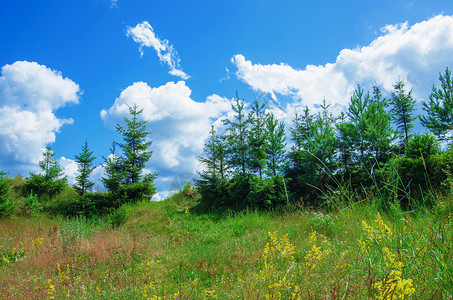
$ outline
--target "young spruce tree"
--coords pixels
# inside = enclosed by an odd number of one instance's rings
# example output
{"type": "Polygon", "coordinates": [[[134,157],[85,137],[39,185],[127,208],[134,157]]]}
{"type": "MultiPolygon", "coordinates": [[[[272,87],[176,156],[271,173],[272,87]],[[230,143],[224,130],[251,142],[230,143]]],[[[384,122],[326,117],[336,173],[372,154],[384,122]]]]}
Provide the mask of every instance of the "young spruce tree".
{"type": "Polygon", "coordinates": [[[79,175],[76,176],[76,183],[73,187],[78,191],[81,196],[86,192],[91,189],[94,184],[93,182],[89,181],[89,177],[93,170],[92,163],[96,157],[92,156],[93,152],[88,149],[87,141],[86,140],[81,152],[77,155],[75,155],[75,160],[78,166],[78,171],[79,175]]]}
{"type": "Polygon", "coordinates": [[[249,164],[249,142],[248,138],[249,122],[244,113],[245,102],[236,97],[235,101],[232,105],[232,110],[236,113],[233,120],[226,119],[222,121],[227,127],[227,133],[226,138],[228,145],[228,157],[229,165],[237,171],[244,175],[247,174],[247,168],[249,164]]]}
{"type": "Polygon", "coordinates": [[[404,81],[399,81],[394,84],[394,91],[390,101],[393,106],[391,110],[393,120],[397,127],[399,131],[401,139],[401,143],[405,148],[407,145],[411,130],[414,126],[414,122],[416,118],[414,115],[415,107],[415,101],[412,95],[412,91],[406,92],[404,87],[405,87],[404,81]]]}
{"type": "Polygon", "coordinates": [[[249,163],[250,169],[259,174],[259,178],[262,179],[263,171],[265,167],[267,158],[267,154],[265,150],[266,136],[266,119],[265,108],[266,104],[262,104],[255,100],[252,107],[248,118],[250,125],[249,137],[250,157],[249,163]]]}
{"type": "Polygon", "coordinates": [[[279,121],[275,118],[273,114],[269,114],[266,120],[266,128],[267,132],[265,150],[267,154],[267,161],[268,168],[270,175],[275,177],[281,169],[285,159],[285,149],[284,151],[286,145],[285,140],[285,130],[284,123],[279,121]]]}
{"type": "Polygon", "coordinates": [[[145,196],[150,196],[156,192],[153,184],[156,174],[143,175],[143,171],[153,152],[147,149],[152,145],[152,141],[148,141],[147,138],[150,132],[146,131],[146,127],[147,121],[139,120],[139,116],[144,110],[139,108],[135,103],[129,110],[130,118],[124,117],[125,126],[116,125],[116,129],[123,137],[123,143],[115,143],[111,150],[111,155],[106,161],[106,177],[102,178],[105,185],[109,191],[119,193],[118,197],[122,197],[122,202],[136,201],[145,196]],[[121,148],[123,156],[116,155],[115,150],[115,144],[121,148]]]}

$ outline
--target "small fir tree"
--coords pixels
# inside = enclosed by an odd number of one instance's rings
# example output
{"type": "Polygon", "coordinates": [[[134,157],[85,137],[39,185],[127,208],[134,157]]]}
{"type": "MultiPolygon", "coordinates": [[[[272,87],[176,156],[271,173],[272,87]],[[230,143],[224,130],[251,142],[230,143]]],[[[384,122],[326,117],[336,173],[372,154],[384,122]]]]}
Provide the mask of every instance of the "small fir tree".
{"type": "Polygon", "coordinates": [[[146,163],[148,162],[152,155],[152,151],[148,150],[152,143],[152,141],[147,141],[147,136],[151,133],[146,130],[147,121],[139,121],[139,116],[143,111],[143,109],[139,109],[135,103],[129,110],[130,119],[124,117],[125,127],[118,124],[116,125],[116,129],[123,137],[123,143],[118,144],[122,149],[124,157],[122,161],[125,174],[124,183],[127,184],[131,184],[139,182],[142,180],[142,173],[146,163]]]}
{"type": "Polygon", "coordinates": [[[92,156],[93,152],[89,151],[87,142],[86,140],[81,152],[77,155],[75,155],[75,160],[78,166],[78,171],[79,175],[75,177],[76,181],[76,184],[74,184],[74,188],[82,195],[87,191],[91,189],[94,183],[89,180],[89,177],[93,170],[92,164],[96,157],[92,156]]]}
{"type": "Polygon", "coordinates": [[[266,104],[260,104],[257,99],[253,103],[248,119],[250,126],[249,137],[250,157],[249,164],[251,170],[255,172],[257,171],[261,180],[262,178],[263,170],[264,170],[267,158],[267,154],[265,150],[266,136],[266,119],[265,108],[266,104]]]}
{"type": "Polygon", "coordinates": [[[403,81],[399,81],[394,84],[394,91],[390,101],[393,106],[391,110],[393,120],[397,127],[400,135],[401,143],[405,147],[407,146],[408,140],[410,136],[410,131],[414,126],[414,122],[417,118],[414,116],[415,106],[415,101],[412,95],[412,91],[406,92],[405,89],[405,85],[403,81]]]}
{"type": "Polygon", "coordinates": [[[268,168],[270,175],[275,177],[280,170],[285,159],[285,150],[286,145],[285,140],[285,130],[284,123],[279,121],[275,118],[273,114],[269,114],[266,120],[266,128],[267,132],[265,150],[267,154],[267,161],[268,168]]]}
{"type": "Polygon", "coordinates": [[[54,158],[54,152],[50,149],[52,148],[47,147],[44,152],[43,155],[43,160],[40,161],[39,164],[40,167],[44,173],[43,175],[46,180],[50,180],[57,179],[63,176],[63,171],[62,171],[60,166],[56,160],[54,158]]]}
{"type": "Polygon", "coordinates": [[[245,175],[249,164],[249,143],[248,138],[249,122],[244,113],[245,102],[236,97],[232,105],[232,109],[235,113],[234,120],[224,119],[223,122],[227,129],[227,133],[226,137],[228,148],[228,157],[229,165],[237,171],[245,175]]]}

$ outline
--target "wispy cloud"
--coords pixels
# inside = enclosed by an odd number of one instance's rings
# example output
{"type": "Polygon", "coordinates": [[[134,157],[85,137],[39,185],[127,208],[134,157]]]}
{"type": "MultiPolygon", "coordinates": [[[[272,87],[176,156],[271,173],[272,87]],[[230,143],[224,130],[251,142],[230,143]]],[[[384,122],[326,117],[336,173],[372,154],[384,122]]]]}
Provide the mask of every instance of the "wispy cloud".
{"type": "Polygon", "coordinates": [[[158,57],[161,62],[166,64],[170,69],[169,74],[179,77],[185,80],[191,77],[184,72],[180,67],[180,60],[177,52],[167,39],[162,40],[157,37],[151,25],[146,21],[145,21],[133,27],[128,26],[127,31],[127,36],[132,37],[135,42],[139,44],[139,50],[142,57],[144,53],[143,50],[144,47],[151,47],[155,49],[158,57]]]}
{"type": "Polygon", "coordinates": [[[453,63],[453,16],[447,16],[439,15],[428,20],[410,26],[406,23],[385,26],[382,30],[382,34],[367,46],[355,49],[345,49],[341,50],[335,62],[319,66],[308,65],[303,69],[297,69],[284,63],[263,65],[258,63],[253,63],[240,54],[233,56],[232,61],[237,68],[236,76],[256,90],[269,93],[275,98],[275,94],[288,95],[293,97],[298,104],[313,106],[320,103],[325,96],[328,103],[335,105],[346,106],[353,91],[359,83],[368,87],[372,83],[381,84],[384,90],[391,91],[394,82],[400,79],[405,79],[408,88],[412,88],[417,99],[426,99],[430,92],[433,83],[437,81],[438,74],[453,63]]]}

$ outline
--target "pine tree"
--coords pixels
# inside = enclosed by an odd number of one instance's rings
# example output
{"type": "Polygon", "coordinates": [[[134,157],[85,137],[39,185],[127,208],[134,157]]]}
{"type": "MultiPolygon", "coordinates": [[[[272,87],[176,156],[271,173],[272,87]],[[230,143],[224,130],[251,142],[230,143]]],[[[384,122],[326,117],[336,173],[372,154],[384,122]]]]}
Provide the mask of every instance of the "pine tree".
{"type": "Polygon", "coordinates": [[[267,154],[267,163],[270,174],[275,177],[277,173],[281,168],[285,158],[285,149],[284,151],[286,145],[285,140],[285,132],[284,123],[279,121],[275,118],[273,114],[269,114],[266,120],[266,128],[267,132],[266,139],[265,150],[267,154]]]}
{"type": "Polygon", "coordinates": [[[408,141],[410,134],[411,129],[414,127],[414,122],[416,118],[414,115],[415,107],[415,101],[412,95],[412,91],[406,92],[404,88],[405,85],[403,81],[399,81],[394,84],[394,91],[390,101],[393,106],[391,110],[393,120],[397,127],[399,131],[402,145],[407,146],[408,141]]]}
{"type": "Polygon", "coordinates": [[[256,100],[255,100],[251,109],[248,119],[250,126],[249,136],[250,158],[249,163],[251,171],[258,171],[259,178],[262,179],[262,174],[265,167],[266,162],[267,158],[267,154],[265,150],[266,136],[266,119],[265,108],[266,104],[261,104],[256,100]]]}
{"type": "MultiPolygon", "coordinates": [[[[453,128],[453,77],[451,71],[446,67],[445,75],[439,74],[439,79],[441,83],[440,89],[433,86],[428,102],[423,101],[423,108],[429,116],[422,116],[420,119],[423,126],[427,128],[440,139],[446,139],[447,135],[453,128]]],[[[452,140],[452,137],[448,138],[452,140]]]]}
{"type": "Polygon", "coordinates": [[[77,155],[75,155],[75,160],[78,166],[78,171],[79,175],[76,176],[76,183],[73,187],[82,195],[87,191],[91,189],[94,184],[93,182],[89,181],[89,177],[93,170],[92,163],[96,157],[92,156],[93,152],[89,151],[87,142],[86,140],[81,152],[77,155]]]}
{"type": "Polygon", "coordinates": [[[235,101],[232,105],[232,109],[235,113],[234,120],[224,119],[223,122],[227,127],[227,133],[226,138],[228,146],[228,160],[231,167],[243,174],[246,174],[249,157],[249,145],[248,136],[249,120],[245,117],[244,110],[245,102],[236,97],[235,101]]]}
{"type": "Polygon", "coordinates": [[[147,141],[147,136],[151,133],[146,130],[147,121],[140,121],[139,116],[143,111],[143,109],[139,110],[138,106],[135,103],[129,110],[130,119],[124,117],[124,121],[126,124],[126,128],[117,124],[116,129],[123,137],[123,143],[118,144],[122,149],[124,157],[122,163],[125,173],[124,184],[133,184],[142,181],[142,173],[146,163],[147,163],[152,155],[152,151],[148,150],[152,143],[151,141],[147,141]]]}

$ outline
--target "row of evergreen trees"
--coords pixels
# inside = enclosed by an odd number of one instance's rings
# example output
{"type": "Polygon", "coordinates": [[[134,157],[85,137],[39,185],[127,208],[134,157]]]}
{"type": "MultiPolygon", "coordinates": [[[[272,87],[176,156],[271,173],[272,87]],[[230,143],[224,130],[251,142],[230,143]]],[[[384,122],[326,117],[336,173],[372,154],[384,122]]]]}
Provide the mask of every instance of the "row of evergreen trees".
{"type": "Polygon", "coordinates": [[[196,184],[206,206],[252,206],[267,207],[302,199],[313,204],[320,204],[322,197],[334,186],[347,186],[351,189],[362,187],[380,189],[384,184],[392,179],[395,197],[404,199],[404,193],[416,183],[424,188],[428,179],[437,187],[446,177],[445,171],[452,166],[449,152],[440,153],[439,141],[448,140],[450,131],[453,127],[453,78],[448,67],[444,74],[440,74],[441,88],[434,87],[428,101],[422,101],[426,116],[420,116],[421,124],[432,132],[436,137],[427,134],[419,135],[412,134],[415,122],[415,101],[411,91],[407,91],[403,81],[396,82],[389,99],[384,98],[379,86],[373,86],[370,92],[358,86],[352,95],[348,108],[337,117],[333,116],[325,100],[320,106],[320,112],[313,114],[308,107],[295,115],[289,130],[292,146],[287,150],[284,124],[271,113],[266,113],[266,105],[255,100],[246,114],[246,103],[236,97],[232,106],[234,118],[222,120],[226,131],[220,135],[212,128],[200,161],[207,167],[196,184]]]}
{"type": "MultiPolygon", "coordinates": [[[[89,179],[94,169],[93,163],[96,158],[89,149],[87,141],[83,144],[81,152],[74,156],[79,171],[75,179],[75,183],[72,187],[77,193],[77,197],[69,193],[61,194],[69,188],[66,177],[50,148],[46,148],[43,154],[43,158],[39,163],[42,173],[31,173],[22,186],[21,193],[28,199],[35,199],[51,211],[68,215],[80,213],[88,215],[107,213],[125,203],[137,201],[145,197],[150,197],[155,193],[154,182],[156,174],[143,174],[145,165],[153,153],[149,149],[152,143],[148,138],[150,133],[146,129],[147,122],[139,119],[142,110],[136,105],[129,108],[129,118],[124,117],[124,126],[117,124],[116,129],[122,136],[122,143],[114,142],[109,156],[105,160],[105,173],[102,181],[107,189],[108,193],[92,192],[93,182],[89,179]],[[122,153],[114,151],[118,147],[122,153]]],[[[0,188],[1,199],[0,203],[7,203],[8,191],[7,181],[2,178],[0,188]]],[[[6,207],[11,211],[11,204],[6,205],[3,214],[6,214],[6,207]]]]}

